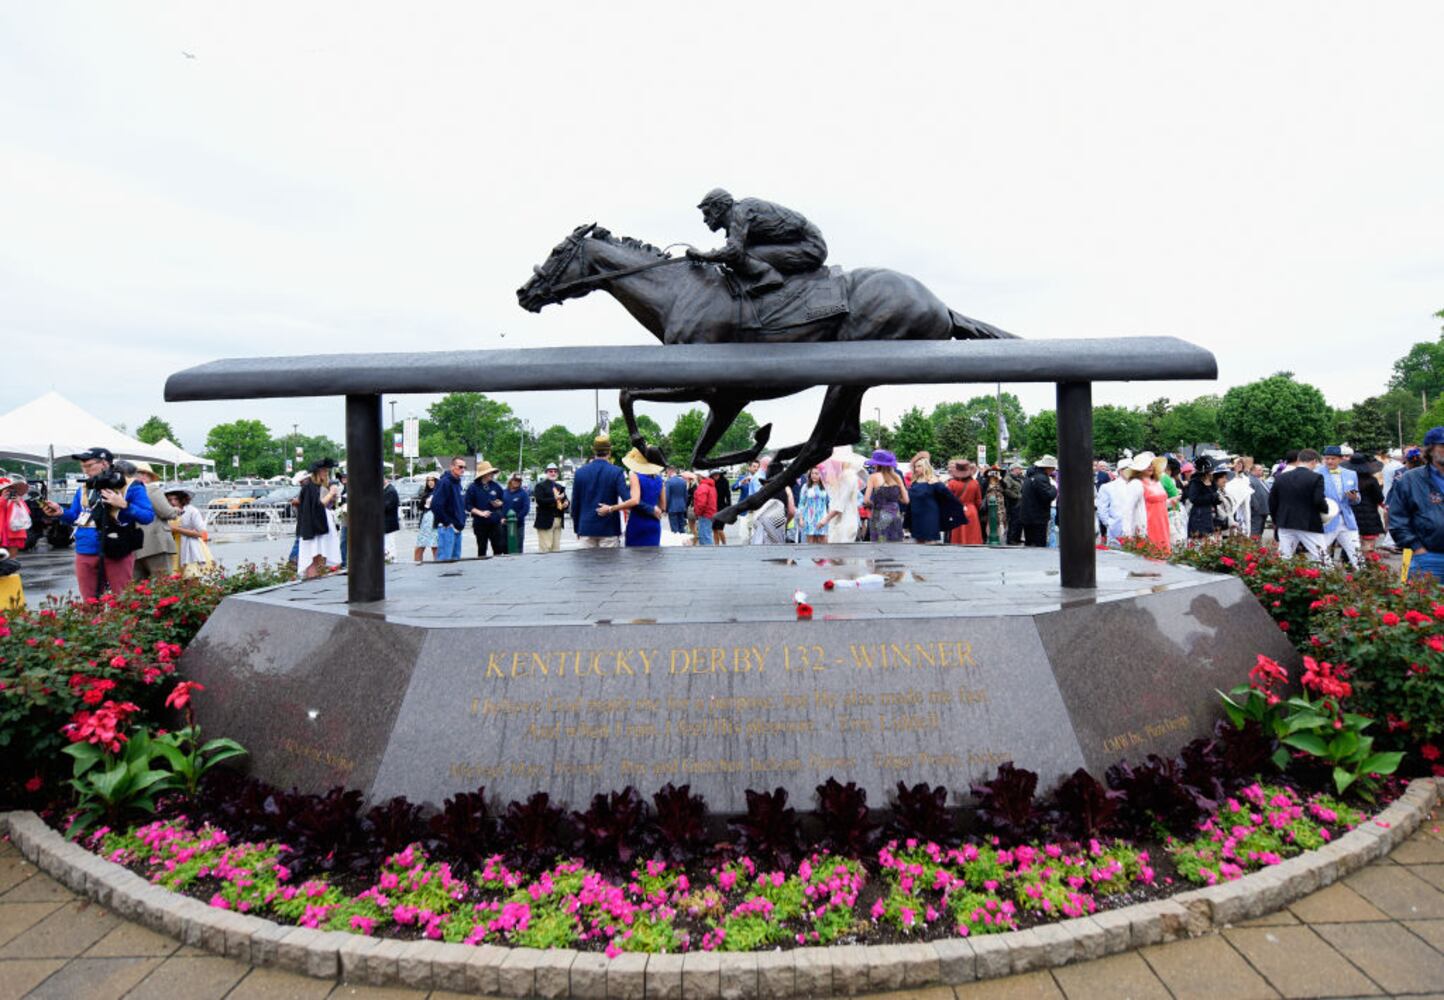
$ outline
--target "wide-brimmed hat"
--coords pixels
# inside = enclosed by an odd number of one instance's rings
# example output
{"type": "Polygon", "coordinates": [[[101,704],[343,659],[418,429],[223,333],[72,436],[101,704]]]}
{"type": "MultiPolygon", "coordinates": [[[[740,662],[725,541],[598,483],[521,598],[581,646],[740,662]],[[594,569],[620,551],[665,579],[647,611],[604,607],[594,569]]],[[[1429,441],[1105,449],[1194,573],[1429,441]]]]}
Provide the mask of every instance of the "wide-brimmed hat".
{"type": "Polygon", "coordinates": [[[1322,451],[1322,455],[1326,457],[1343,457],[1343,452],[1341,446],[1337,445],[1326,445],[1322,451]]]}
{"type": "Polygon", "coordinates": [[[173,488],[165,491],[164,495],[168,498],[174,496],[183,496],[188,504],[193,498],[193,493],[187,489],[181,488],[173,488]]]}
{"type": "Polygon", "coordinates": [[[323,457],[312,462],[308,468],[308,471],[313,474],[324,469],[332,469],[337,467],[337,463],[335,459],[330,457],[323,457]]]}
{"type": "Polygon", "coordinates": [[[1034,466],[1043,468],[1058,469],[1058,462],[1057,458],[1049,454],[1045,454],[1033,462],[1034,466]]]}
{"type": "Polygon", "coordinates": [[[897,460],[894,454],[890,451],[883,449],[878,449],[873,452],[868,464],[877,467],[883,467],[896,469],[897,465],[897,460]]]}
{"type": "Polygon", "coordinates": [[[28,493],[29,484],[25,479],[14,479],[4,476],[0,476],[0,493],[5,492],[18,487],[23,487],[28,493]]]}
{"type": "Polygon", "coordinates": [[[558,467],[555,463],[551,463],[546,466],[544,471],[559,471],[558,467]]]}
{"type": "Polygon", "coordinates": [[[1161,475],[1166,465],[1166,459],[1161,456],[1156,456],[1150,451],[1144,451],[1135,455],[1126,463],[1120,463],[1119,475],[1126,479],[1130,479],[1143,473],[1151,468],[1155,479],[1161,475]]]}
{"type": "Polygon", "coordinates": [[[293,485],[299,486],[300,485],[311,477],[311,472],[308,470],[302,470],[294,474],[292,478],[293,485]]]}
{"type": "Polygon", "coordinates": [[[484,461],[476,467],[475,475],[478,479],[487,474],[493,474],[499,471],[488,461],[484,461]]]}
{"type": "Polygon", "coordinates": [[[131,463],[137,473],[143,472],[156,477],[157,475],[150,463],[143,461],[135,461],[131,463]]]}
{"type": "Polygon", "coordinates": [[[656,475],[661,473],[662,467],[649,461],[645,455],[638,449],[634,447],[622,459],[623,466],[636,473],[646,475],[656,475]]]}

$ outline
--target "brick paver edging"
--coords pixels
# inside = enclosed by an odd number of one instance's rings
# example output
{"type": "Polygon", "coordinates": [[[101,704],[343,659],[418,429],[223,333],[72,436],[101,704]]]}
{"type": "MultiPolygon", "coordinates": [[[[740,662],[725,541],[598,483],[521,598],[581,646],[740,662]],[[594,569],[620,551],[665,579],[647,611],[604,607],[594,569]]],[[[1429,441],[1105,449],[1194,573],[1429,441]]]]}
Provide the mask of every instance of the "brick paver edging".
{"type": "Polygon", "coordinates": [[[1330,844],[1237,880],[1159,900],[1013,932],[902,945],[812,947],[757,953],[624,954],[610,961],[600,953],[375,938],[289,926],[212,907],[159,886],[72,843],[28,811],[0,814],[0,822],[24,857],[68,887],[120,915],[191,945],[253,965],[276,966],[319,978],[510,997],[585,998],[589,1000],[741,1000],[853,994],[960,983],[1043,969],[1196,935],[1275,911],[1385,856],[1415,830],[1440,798],[1440,781],[1419,778],[1393,805],[1330,844]]]}

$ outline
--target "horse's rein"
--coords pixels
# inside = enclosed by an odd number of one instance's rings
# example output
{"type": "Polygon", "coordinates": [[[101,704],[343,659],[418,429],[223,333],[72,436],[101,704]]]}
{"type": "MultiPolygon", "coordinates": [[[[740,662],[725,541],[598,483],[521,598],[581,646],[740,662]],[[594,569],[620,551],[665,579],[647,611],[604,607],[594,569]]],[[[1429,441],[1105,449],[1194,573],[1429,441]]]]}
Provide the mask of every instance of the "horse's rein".
{"type": "MultiPolygon", "coordinates": [[[[632,275],[670,264],[685,262],[691,262],[691,258],[684,257],[668,257],[651,261],[641,265],[614,271],[585,276],[557,285],[550,286],[547,290],[549,295],[556,296],[560,293],[574,288],[603,283],[608,280],[632,275]]],[[[581,256],[584,262],[584,239],[578,244],[577,255],[581,256]]],[[[682,245],[694,250],[689,244],[673,244],[665,248],[664,252],[674,246],[682,245]]]]}

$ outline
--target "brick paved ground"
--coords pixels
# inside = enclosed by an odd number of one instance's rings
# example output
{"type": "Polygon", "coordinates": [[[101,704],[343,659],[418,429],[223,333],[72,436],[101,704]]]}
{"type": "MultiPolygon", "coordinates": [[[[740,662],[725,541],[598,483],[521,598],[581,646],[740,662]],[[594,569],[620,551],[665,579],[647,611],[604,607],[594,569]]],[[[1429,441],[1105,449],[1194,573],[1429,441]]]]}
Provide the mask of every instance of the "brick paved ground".
{"type": "MultiPolygon", "coordinates": [[[[1209,936],[1162,945],[1082,964],[964,986],[897,994],[930,1000],[1136,998],[1224,998],[1416,996],[1444,998],[1444,829],[1437,815],[1388,857],[1276,914],[1209,936]]],[[[0,843],[0,999],[109,1000],[122,997],[167,1000],[314,1000],[344,998],[423,1000],[425,992],[331,983],[218,958],[122,920],[81,899],[24,861],[9,843],[0,843]]],[[[432,1000],[455,996],[433,991],[432,1000]]]]}

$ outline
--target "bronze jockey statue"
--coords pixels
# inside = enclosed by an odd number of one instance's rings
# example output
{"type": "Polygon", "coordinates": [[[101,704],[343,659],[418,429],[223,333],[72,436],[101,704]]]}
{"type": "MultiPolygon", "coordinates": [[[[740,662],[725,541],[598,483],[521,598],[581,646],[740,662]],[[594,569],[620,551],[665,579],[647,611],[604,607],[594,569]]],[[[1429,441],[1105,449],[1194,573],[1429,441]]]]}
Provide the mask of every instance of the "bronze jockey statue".
{"type": "Polygon", "coordinates": [[[752,198],[735,201],[725,189],[717,188],[707,193],[698,206],[708,227],[713,231],[725,230],[728,238],[723,246],[710,252],[688,251],[689,258],[725,265],[741,282],[748,295],[758,296],[782,286],[786,276],[806,273],[823,267],[827,257],[826,244],[818,228],[799,213],[773,202],[752,198]]]}

